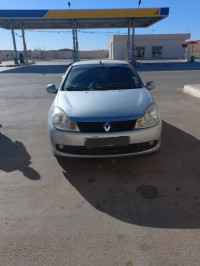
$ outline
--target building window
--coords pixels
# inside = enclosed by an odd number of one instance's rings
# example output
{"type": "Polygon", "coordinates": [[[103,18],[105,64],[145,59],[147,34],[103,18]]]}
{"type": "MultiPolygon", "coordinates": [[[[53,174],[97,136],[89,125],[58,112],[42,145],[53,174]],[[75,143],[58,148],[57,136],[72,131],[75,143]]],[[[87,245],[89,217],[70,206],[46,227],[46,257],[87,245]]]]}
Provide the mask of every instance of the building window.
{"type": "Polygon", "coordinates": [[[137,47],[136,45],[136,57],[139,58],[144,58],[145,56],[145,47],[141,47],[139,46],[137,47]]]}
{"type": "Polygon", "coordinates": [[[162,57],[162,46],[152,46],[152,57],[162,57]]]}

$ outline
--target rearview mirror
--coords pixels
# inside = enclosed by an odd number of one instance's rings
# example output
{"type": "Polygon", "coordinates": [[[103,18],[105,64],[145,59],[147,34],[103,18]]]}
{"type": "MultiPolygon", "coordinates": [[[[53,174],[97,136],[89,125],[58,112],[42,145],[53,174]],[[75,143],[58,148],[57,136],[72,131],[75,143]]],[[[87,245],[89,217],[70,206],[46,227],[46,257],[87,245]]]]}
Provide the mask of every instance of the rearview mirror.
{"type": "Polygon", "coordinates": [[[149,90],[151,90],[155,88],[156,86],[154,81],[148,81],[146,84],[146,88],[149,90]]]}
{"type": "Polygon", "coordinates": [[[58,90],[57,89],[55,85],[54,84],[50,84],[46,87],[46,91],[49,93],[52,93],[56,94],[58,90]]]}

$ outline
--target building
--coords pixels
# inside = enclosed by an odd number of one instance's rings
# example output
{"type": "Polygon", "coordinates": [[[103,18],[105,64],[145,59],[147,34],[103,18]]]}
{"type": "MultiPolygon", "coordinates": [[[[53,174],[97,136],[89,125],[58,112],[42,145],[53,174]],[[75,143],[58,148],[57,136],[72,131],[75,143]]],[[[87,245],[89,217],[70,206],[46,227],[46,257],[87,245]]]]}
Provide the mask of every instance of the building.
{"type": "MultiPolygon", "coordinates": [[[[30,59],[72,59],[72,51],[71,49],[67,49],[53,50],[46,51],[39,49],[37,49],[32,51],[30,50],[27,51],[27,58],[30,59]]],[[[89,51],[79,51],[79,55],[80,59],[95,59],[108,58],[109,54],[108,50],[93,50],[89,51]]],[[[1,50],[0,53],[0,59],[3,61],[9,60],[13,60],[14,58],[14,50],[1,50]]],[[[17,53],[19,59],[20,53],[24,54],[24,51],[18,51],[17,53]]]]}
{"type": "MultiPolygon", "coordinates": [[[[191,34],[187,33],[188,34],[162,34],[140,35],[135,35],[135,54],[137,59],[141,59],[172,58],[184,58],[184,49],[181,44],[186,40],[191,38],[191,34]]],[[[127,59],[127,35],[113,35],[109,40],[109,59],[120,59],[122,60],[127,59]]]]}
{"type": "MultiPolygon", "coordinates": [[[[193,55],[196,57],[200,57],[200,40],[196,40],[197,43],[193,45],[193,55]]],[[[190,44],[189,48],[192,50],[192,48],[190,44]]]]}
{"type": "MultiPolygon", "coordinates": [[[[14,50],[0,50],[0,58],[2,61],[13,60],[14,58],[14,50]]],[[[29,50],[27,52],[27,56],[30,60],[32,57],[32,52],[33,51],[29,50]]],[[[23,55],[24,53],[24,51],[18,51],[17,53],[19,59],[20,57],[21,52],[23,55]]]]}

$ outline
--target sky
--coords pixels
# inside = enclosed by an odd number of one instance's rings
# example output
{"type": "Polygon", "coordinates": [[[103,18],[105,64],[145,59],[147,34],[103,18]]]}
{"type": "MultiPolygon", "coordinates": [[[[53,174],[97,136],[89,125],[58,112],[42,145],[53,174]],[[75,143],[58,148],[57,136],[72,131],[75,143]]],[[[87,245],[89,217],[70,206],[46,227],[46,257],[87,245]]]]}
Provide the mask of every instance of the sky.
{"type": "MultiPolygon", "coordinates": [[[[189,1],[181,0],[141,0],[140,8],[148,8],[169,7],[169,17],[155,24],[148,28],[138,29],[134,30],[136,34],[166,34],[187,33],[191,33],[191,40],[200,40],[200,23],[199,19],[200,15],[200,0],[193,0],[189,1]]],[[[67,30],[63,31],[48,31],[44,32],[40,31],[25,31],[27,47],[28,50],[40,49],[45,50],[54,50],[66,48],[72,49],[72,36],[71,32],[67,30]]],[[[79,45],[79,50],[95,50],[108,49],[108,39],[114,34],[122,34],[128,31],[125,29],[109,29],[107,30],[95,30],[87,31],[86,33],[80,32],[78,33],[79,45]]],[[[0,10],[9,9],[68,9],[68,0],[34,0],[30,1],[24,0],[5,0],[7,1],[0,0],[0,10]]],[[[138,8],[138,0],[70,0],[71,4],[71,9],[98,9],[133,8],[138,8]]],[[[11,33],[9,30],[0,29],[0,50],[13,50],[13,45],[11,33]]],[[[21,35],[21,31],[16,31],[16,36],[17,50],[23,50],[23,45],[21,35]]]]}

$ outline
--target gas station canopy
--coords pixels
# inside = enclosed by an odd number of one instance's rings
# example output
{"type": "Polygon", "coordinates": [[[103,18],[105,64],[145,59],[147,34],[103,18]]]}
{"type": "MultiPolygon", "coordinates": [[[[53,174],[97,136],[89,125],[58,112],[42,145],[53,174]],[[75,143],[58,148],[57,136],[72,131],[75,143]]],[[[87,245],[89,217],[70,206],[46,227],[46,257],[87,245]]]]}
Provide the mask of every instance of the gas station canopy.
{"type": "Polygon", "coordinates": [[[101,28],[124,28],[131,27],[134,21],[134,27],[137,28],[148,27],[157,22],[165,18],[169,15],[169,8],[155,8],[141,9],[104,9],[98,10],[0,10],[0,28],[8,29],[8,30],[12,28],[17,30],[23,28],[24,30],[29,29],[72,29],[74,26],[78,29],[101,28]]]}
{"type": "Polygon", "coordinates": [[[15,55],[14,59],[17,65],[18,63],[18,57],[14,30],[22,30],[22,36],[24,49],[25,60],[27,63],[25,35],[25,30],[34,29],[72,29],[73,41],[73,62],[75,62],[79,59],[78,50],[78,29],[122,28],[128,28],[127,41],[127,60],[131,58],[131,62],[135,63],[135,49],[134,42],[135,28],[139,28],[148,27],[157,22],[165,18],[169,15],[169,8],[149,8],[143,9],[137,8],[139,9],[121,9],[77,10],[4,10],[0,10],[0,28],[11,30],[15,55]],[[130,55],[130,27],[132,30],[132,41],[131,56],[130,55]]]}

